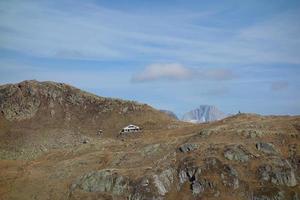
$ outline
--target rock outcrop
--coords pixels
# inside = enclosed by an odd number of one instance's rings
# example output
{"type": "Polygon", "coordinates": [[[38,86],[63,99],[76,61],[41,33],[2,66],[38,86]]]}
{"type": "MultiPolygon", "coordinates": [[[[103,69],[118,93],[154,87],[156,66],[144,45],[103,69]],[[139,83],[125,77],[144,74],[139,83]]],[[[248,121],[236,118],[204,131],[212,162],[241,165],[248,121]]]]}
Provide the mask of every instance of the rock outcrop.
{"type": "Polygon", "coordinates": [[[182,144],[179,148],[180,151],[184,153],[195,150],[200,146],[198,144],[188,143],[184,143],[186,144],[182,144]]]}
{"type": "Polygon", "coordinates": [[[153,179],[155,187],[156,187],[159,194],[163,196],[171,189],[172,185],[174,182],[174,178],[175,172],[173,168],[172,168],[162,171],[160,174],[156,175],[158,174],[153,175],[153,179]]]}
{"type": "Polygon", "coordinates": [[[71,187],[71,191],[73,191],[78,188],[87,192],[108,192],[112,194],[117,196],[120,195],[129,194],[130,188],[129,183],[129,179],[126,177],[120,175],[110,170],[102,170],[100,171],[94,171],[86,174],[81,177],[73,183],[71,187]]]}
{"type": "Polygon", "coordinates": [[[267,154],[275,154],[279,153],[275,150],[275,146],[273,144],[269,143],[258,142],[256,145],[256,147],[258,150],[267,154]]]}
{"type": "Polygon", "coordinates": [[[0,86],[0,109],[6,119],[11,121],[16,120],[23,120],[32,118],[36,113],[38,110],[41,103],[41,100],[40,100],[38,91],[36,87],[36,82],[23,82],[18,85],[9,85],[11,86],[6,85],[0,86]],[[31,83],[32,84],[27,84],[27,83],[31,83]],[[33,85],[34,87],[31,86],[33,85]]]}
{"type": "Polygon", "coordinates": [[[233,145],[225,147],[224,153],[224,157],[229,160],[232,160],[242,162],[247,162],[250,158],[249,152],[248,154],[241,145],[233,145]]]}
{"type": "Polygon", "coordinates": [[[288,161],[286,160],[279,159],[275,159],[272,164],[269,164],[263,165],[258,168],[258,172],[260,179],[264,182],[269,182],[275,185],[280,185],[284,186],[293,187],[297,185],[297,181],[294,169],[292,167],[288,161]]]}

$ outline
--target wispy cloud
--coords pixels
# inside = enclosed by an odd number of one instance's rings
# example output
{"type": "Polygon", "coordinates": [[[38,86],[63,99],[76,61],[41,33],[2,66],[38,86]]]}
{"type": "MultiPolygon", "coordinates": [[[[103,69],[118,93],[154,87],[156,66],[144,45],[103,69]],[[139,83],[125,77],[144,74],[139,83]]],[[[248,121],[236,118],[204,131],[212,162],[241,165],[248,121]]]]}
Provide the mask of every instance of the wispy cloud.
{"type": "Polygon", "coordinates": [[[194,79],[203,80],[214,80],[219,81],[226,80],[230,80],[236,77],[232,71],[228,69],[220,68],[190,68],[178,63],[156,63],[147,66],[139,73],[133,75],[132,80],[134,82],[142,82],[162,80],[172,80],[170,81],[179,80],[190,80],[194,79]]]}
{"type": "Polygon", "coordinates": [[[297,12],[282,14],[277,17],[265,20],[263,24],[255,24],[250,26],[246,24],[235,29],[218,26],[214,23],[203,25],[210,21],[219,20],[223,10],[209,10],[202,13],[188,12],[175,12],[170,11],[166,12],[159,11],[152,15],[147,13],[124,10],[109,9],[94,3],[80,0],[76,5],[72,4],[72,9],[68,9],[71,5],[65,2],[66,6],[60,7],[55,4],[44,1],[10,1],[0,1],[0,48],[8,49],[36,56],[40,56],[60,58],[87,59],[104,60],[102,59],[137,60],[183,62],[236,63],[244,63],[259,62],[268,63],[277,62],[300,63],[299,27],[297,20],[299,16],[297,12]],[[272,40],[270,43],[269,35],[272,40]]]}

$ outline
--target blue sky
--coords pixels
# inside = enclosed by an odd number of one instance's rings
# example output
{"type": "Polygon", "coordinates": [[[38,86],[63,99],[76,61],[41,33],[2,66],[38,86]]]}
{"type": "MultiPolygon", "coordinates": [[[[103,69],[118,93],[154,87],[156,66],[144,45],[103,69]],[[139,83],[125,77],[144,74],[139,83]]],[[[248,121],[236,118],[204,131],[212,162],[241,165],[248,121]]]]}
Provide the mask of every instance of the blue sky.
{"type": "Polygon", "coordinates": [[[254,112],[262,114],[300,114],[300,5],[300,1],[284,0],[235,1],[231,0],[222,1],[182,0],[149,1],[137,0],[82,1],[58,0],[51,1],[1,0],[0,5],[0,84],[13,83],[28,79],[49,80],[68,83],[101,96],[117,97],[147,103],[159,109],[169,109],[179,115],[202,104],[213,104],[228,113],[236,113],[239,109],[243,112],[254,112]]]}

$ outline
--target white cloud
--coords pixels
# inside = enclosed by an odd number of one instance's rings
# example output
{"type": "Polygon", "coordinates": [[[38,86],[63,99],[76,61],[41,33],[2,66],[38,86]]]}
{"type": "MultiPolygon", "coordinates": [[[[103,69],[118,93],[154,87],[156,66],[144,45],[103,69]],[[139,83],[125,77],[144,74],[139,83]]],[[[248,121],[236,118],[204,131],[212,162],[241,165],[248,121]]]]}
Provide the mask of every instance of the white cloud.
{"type": "Polygon", "coordinates": [[[132,76],[132,82],[141,82],[161,80],[163,79],[170,80],[189,80],[193,79],[204,80],[216,80],[214,81],[230,80],[236,77],[232,71],[228,69],[220,68],[201,68],[203,69],[195,68],[190,68],[178,63],[158,63],[152,64],[147,66],[140,72],[132,76]]]}
{"type": "Polygon", "coordinates": [[[141,72],[133,76],[132,81],[136,82],[151,81],[162,79],[181,80],[187,79],[192,77],[193,75],[193,70],[187,68],[180,64],[174,63],[170,63],[172,64],[153,64],[148,66],[141,72]]]}

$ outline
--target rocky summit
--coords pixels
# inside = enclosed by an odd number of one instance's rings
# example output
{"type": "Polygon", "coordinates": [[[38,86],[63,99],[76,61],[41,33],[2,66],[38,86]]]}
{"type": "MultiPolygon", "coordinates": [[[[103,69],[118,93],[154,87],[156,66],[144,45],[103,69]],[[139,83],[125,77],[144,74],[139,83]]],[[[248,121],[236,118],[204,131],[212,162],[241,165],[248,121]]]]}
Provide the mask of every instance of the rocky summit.
{"type": "Polygon", "coordinates": [[[191,200],[195,199],[254,200],[298,200],[300,196],[300,148],[300,116],[262,116],[254,114],[238,114],[211,123],[196,124],[179,121],[165,113],[141,103],[97,96],[66,84],[51,82],[25,81],[17,84],[0,85],[0,199],[9,200],[50,200],[109,199],[120,200],[124,199],[137,200],[151,199],[167,200],[180,199],[191,200]],[[120,134],[120,131],[129,124],[137,125],[141,130],[120,134]]]}
{"type": "Polygon", "coordinates": [[[192,110],[184,114],[182,118],[183,121],[195,123],[201,123],[215,121],[220,120],[226,117],[227,115],[221,111],[216,107],[211,105],[200,105],[199,107],[192,110]]]}

